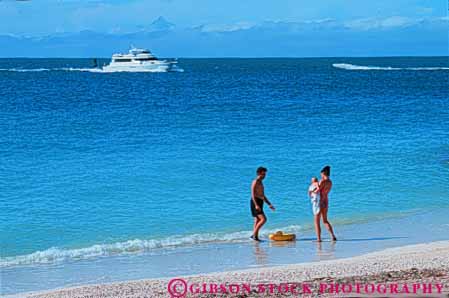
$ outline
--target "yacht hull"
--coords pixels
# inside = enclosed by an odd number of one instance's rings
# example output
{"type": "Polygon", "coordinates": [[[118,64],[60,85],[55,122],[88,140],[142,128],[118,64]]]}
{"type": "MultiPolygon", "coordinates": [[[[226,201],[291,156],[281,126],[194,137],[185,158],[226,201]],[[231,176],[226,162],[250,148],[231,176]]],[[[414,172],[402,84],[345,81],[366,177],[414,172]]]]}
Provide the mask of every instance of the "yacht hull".
{"type": "Polygon", "coordinates": [[[174,68],[174,63],[170,62],[166,62],[158,61],[158,63],[112,63],[108,65],[103,67],[103,71],[108,72],[165,72],[170,71],[174,68]]]}

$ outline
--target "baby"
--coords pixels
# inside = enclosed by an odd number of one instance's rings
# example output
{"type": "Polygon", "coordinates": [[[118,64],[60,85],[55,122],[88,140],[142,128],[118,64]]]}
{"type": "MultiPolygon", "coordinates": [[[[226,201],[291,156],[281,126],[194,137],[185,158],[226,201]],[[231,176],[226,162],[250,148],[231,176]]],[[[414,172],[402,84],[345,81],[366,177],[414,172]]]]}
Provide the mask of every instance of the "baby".
{"type": "Polygon", "coordinates": [[[315,177],[314,176],[311,180],[311,183],[308,190],[308,193],[311,200],[312,206],[312,210],[314,215],[317,215],[320,211],[320,192],[318,179],[315,177]]]}

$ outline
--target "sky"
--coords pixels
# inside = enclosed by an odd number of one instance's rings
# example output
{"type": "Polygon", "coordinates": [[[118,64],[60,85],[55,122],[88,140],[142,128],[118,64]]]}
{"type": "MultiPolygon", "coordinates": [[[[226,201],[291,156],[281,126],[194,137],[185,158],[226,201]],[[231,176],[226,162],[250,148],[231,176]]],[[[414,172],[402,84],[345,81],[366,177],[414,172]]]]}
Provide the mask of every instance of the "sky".
{"type": "MultiPolygon", "coordinates": [[[[209,49],[201,55],[212,55],[217,42],[217,34],[228,34],[220,38],[235,42],[245,42],[248,38],[261,39],[268,33],[277,43],[290,44],[292,38],[302,38],[303,44],[312,39],[310,45],[318,46],[312,27],[336,42],[342,38],[355,40],[363,31],[373,35],[378,43],[389,42],[393,35],[397,39],[409,42],[414,39],[418,48],[422,42],[429,42],[429,49],[416,53],[424,55],[445,54],[444,46],[448,40],[447,29],[449,24],[448,11],[448,1],[442,0],[284,0],[146,0],[32,0],[25,1],[0,0],[0,36],[6,36],[17,39],[27,39],[30,44],[36,47],[45,38],[90,31],[109,36],[107,41],[114,45],[113,37],[117,38],[143,31],[165,31],[165,38],[177,38],[181,41],[192,43],[200,42],[209,49]],[[429,40],[429,34],[435,35],[435,40],[429,40]]],[[[152,44],[159,40],[175,45],[174,41],[162,39],[162,35],[147,34],[145,41],[152,44]]],[[[67,50],[75,56],[84,54],[68,45],[67,50]]],[[[252,49],[246,46],[241,56],[251,56],[252,49]]],[[[292,56],[287,50],[272,55],[292,56]]],[[[0,49],[0,56],[8,55],[7,51],[0,49]]],[[[59,46],[70,41],[58,40],[59,46]]],[[[405,49],[404,54],[410,53],[410,49],[405,49]]],[[[169,55],[177,55],[172,50],[169,55]]],[[[83,42],[90,43],[87,37],[83,42]]],[[[310,53],[316,49],[311,46],[310,53]]],[[[308,57],[308,53],[299,53],[308,57]]],[[[266,55],[271,56],[271,49],[266,55]]],[[[366,53],[371,52],[368,47],[366,53]]]]}
{"type": "Polygon", "coordinates": [[[325,19],[335,19],[341,21],[346,21],[365,18],[385,18],[396,16],[412,18],[435,17],[442,17],[447,16],[447,1],[441,0],[369,0],[229,0],[225,1],[211,0],[64,0],[34,0],[24,1],[2,0],[0,4],[0,34],[31,35],[45,35],[57,32],[73,32],[85,30],[90,30],[102,32],[123,31],[131,31],[149,25],[157,17],[162,16],[178,26],[191,27],[207,24],[226,25],[245,23],[260,23],[266,21],[309,21],[325,19]]]}

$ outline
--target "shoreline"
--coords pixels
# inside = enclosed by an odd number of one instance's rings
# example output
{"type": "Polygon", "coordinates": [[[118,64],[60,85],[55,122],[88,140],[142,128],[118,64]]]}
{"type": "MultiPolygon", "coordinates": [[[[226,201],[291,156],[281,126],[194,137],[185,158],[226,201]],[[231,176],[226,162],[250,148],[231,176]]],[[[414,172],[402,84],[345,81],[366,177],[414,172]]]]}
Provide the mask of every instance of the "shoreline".
{"type": "MultiPolygon", "coordinates": [[[[206,274],[185,275],[181,277],[189,284],[201,284],[205,283],[224,284],[234,283],[255,285],[260,284],[302,283],[307,282],[314,284],[319,281],[332,282],[346,282],[363,280],[370,283],[404,282],[408,283],[425,282],[442,283],[445,296],[449,293],[449,240],[390,248],[354,257],[324,261],[293,264],[242,270],[218,272],[206,274]]],[[[23,293],[3,297],[51,298],[56,297],[99,297],[170,297],[167,287],[171,278],[157,278],[155,279],[147,279],[72,287],[45,291],[23,293]]],[[[185,297],[216,297],[217,294],[203,293],[205,294],[189,294],[185,297]]],[[[259,294],[250,292],[241,297],[264,297],[259,294]]],[[[230,294],[221,294],[225,297],[235,297],[230,294]]],[[[281,297],[295,297],[285,293],[281,297]]],[[[318,296],[326,297],[326,294],[314,293],[318,296]]]]}

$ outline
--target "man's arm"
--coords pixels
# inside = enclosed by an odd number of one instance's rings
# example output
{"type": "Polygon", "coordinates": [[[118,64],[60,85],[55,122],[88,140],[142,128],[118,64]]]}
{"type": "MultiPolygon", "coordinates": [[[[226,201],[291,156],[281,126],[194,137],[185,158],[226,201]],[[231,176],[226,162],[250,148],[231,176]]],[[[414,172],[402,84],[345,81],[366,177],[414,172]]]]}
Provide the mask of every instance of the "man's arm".
{"type": "Polygon", "coordinates": [[[270,207],[271,204],[267,197],[264,195],[263,199],[270,207]]]}
{"type": "Polygon", "coordinates": [[[272,210],[275,210],[274,206],[273,206],[266,196],[264,195],[263,199],[268,205],[272,210]]]}

